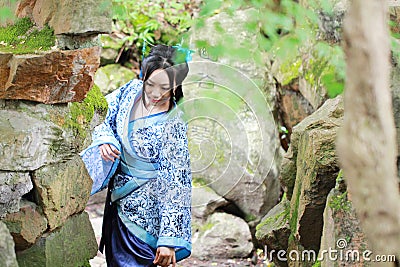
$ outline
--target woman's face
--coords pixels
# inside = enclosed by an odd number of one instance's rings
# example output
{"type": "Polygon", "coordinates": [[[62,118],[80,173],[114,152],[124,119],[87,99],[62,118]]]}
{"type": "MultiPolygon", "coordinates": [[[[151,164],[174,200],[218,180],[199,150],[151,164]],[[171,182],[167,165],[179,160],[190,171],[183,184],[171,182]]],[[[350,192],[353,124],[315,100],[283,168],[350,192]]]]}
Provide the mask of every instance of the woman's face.
{"type": "Polygon", "coordinates": [[[170,83],[168,75],[166,71],[162,69],[158,69],[153,72],[150,76],[145,83],[145,102],[151,106],[163,107],[165,105],[169,105],[169,101],[171,96],[171,92],[170,83]]]}

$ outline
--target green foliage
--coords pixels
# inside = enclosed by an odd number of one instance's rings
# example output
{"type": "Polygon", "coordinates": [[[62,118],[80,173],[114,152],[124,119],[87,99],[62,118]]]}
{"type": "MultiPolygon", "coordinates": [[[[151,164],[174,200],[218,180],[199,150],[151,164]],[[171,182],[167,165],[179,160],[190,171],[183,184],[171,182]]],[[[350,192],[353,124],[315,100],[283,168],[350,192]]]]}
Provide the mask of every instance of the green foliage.
{"type": "Polygon", "coordinates": [[[67,118],[65,125],[66,127],[71,129],[75,131],[75,134],[80,136],[84,138],[86,135],[86,131],[85,127],[92,119],[96,110],[101,112],[105,114],[108,108],[107,102],[105,98],[102,94],[98,86],[94,85],[92,89],[88,92],[87,96],[82,103],[76,102],[70,104],[70,118],[67,118]]]}
{"type": "Polygon", "coordinates": [[[254,33],[257,43],[256,47],[248,43],[241,43],[235,42],[235,36],[228,36],[222,33],[220,25],[214,25],[217,31],[221,31],[221,39],[215,44],[211,45],[203,40],[197,41],[196,46],[206,48],[210,55],[215,58],[221,56],[231,56],[235,58],[248,58],[261,59],[263,53],[267,52],[273,61],[279,61],[280,70],[284,77],[283,84],[288,84],[298,77],[303,77],[316,88],[323,86],[327,89],[329,97],[333,97],[342,92],[344,87],[345,65],[343,50],[338,44],[332,44],[320,38],[319,24],[320,22],[318,12],[332,13],[334,1],[322,0],[307,1],[307,5],[303,6],[291,0],[274,1],[270,0],[235,1],[205,1],[201,13],[204,17],[194,26],[203,28],[205,17],[214,15],[222,10],[234,16],[235,10],[253,7],[255,10],[246,23],[245,27],[248,32],[254,33]],[[310,56],[305,58],[305,54],[310,56]],[[226,51],[230,51],[228,55],[226,51]]]}
{"type": "Polygon", "coordinates": [[[36,53],[40,51],[45,51],[50,49],[55,43],[55,37],[52,29],[46,26],[42,29],[37,29],[34,25],[29,18],[23,18],[17,20],[13,25],[6,27],[0,28],[0,51],[5,52],[10,52],[15,54],[19,54],[36,53]]]}
{"type": "Polygon", "coordinates": [[[156,43],[173,44],[180,42],[179,36],[191,26],[191,15],[186,7],[190,4],[190,0],[178,1],[166,1],[158,0],[154,1],[136,0],[112,0],[113,17],[118,23],[114,26],[127,35],[124,41],[130,46],[141,47],[143,40],[152,44],[156,43]]]}

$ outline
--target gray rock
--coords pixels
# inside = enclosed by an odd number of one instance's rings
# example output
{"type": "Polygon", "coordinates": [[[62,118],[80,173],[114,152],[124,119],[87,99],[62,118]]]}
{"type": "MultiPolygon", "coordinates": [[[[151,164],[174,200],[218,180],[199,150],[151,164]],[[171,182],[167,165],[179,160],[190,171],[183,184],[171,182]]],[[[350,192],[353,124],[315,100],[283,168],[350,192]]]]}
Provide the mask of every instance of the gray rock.
{"type": "MultiPolygon", "coordinates": [[[[278,251],[282,250],[286,251],[288,247],[288,242],[290,234],[289,218],[290,208],[290,202],[285,199],[269,211],[263,218],[256,228],[256,237],[264,247],[265,251],[278,251]]],[[[271,253],[267,255],[268,260],[273,260],[276,265],[281,267],[287,266],[287,263],[283,261],[280,261],[276,254],[271,253]]]]}
{"type": "Polygon", "coordinates": [[[223,207],[230,203],[225,199],[213,191],[210,187],[202,185],[195,185],[192,191],[192,216],[202,220],[206,220],[216,209],[223,207]]]}
{"type": "Polygon", "coordinates": [[[80,0],[76,1],[70,0],[63,1],[45,0],[37,0],[30,14],[26,14],[33,18],[37,25],[42,26],[48,23],[54,30],[54,34],[75,34],[106,33],[111,32],[112,21],[111,20],[111,15],[109,5],[102,4],[94,0],[80,0]]]}
{"type": "Polygon", "coordinates": [[[14,242],[12,237],[7,227],[4,223],[0,221],[0,267],[18,267],[18,265],[15,254],[14,247],[14,242]]]}
{"type": "Polygon", "coordinates": [[[73,214],[83,211],[88,201],[92,184],[92,181],[80,157],[77,154],[74,158],[68,161],[64,162],[45,166],[36,171],[35,170],[34,181],[36,188],[35,194],[38,200],[48,221],[48,225],[51,231],[52,230],[63,225],[66,220],[73,214]]]}
{"type": "Polygon", "coordinates": [[[251,235],[249,227],[245,221],[238,217],[224,213],[214,213],[207,219],[206,223],[199,225],[193,224],[194,231],[192,239],[192,247],[193,245],[192,255],[201,259],[224,258],[224,259],[231,258],[241,258],[249,256],[249,255],[253,249],[253,245],[251,241],[251,235]]]}
{"type": "Polygon", "coordinates": [[[43,235],[33,246],[26,250],[17,253],[17,259],[20,267],[50,267],[61,266],[65,267],[88,266],[89,260],[95,256],[97,252],[97,244],[92,226],[89,219],[88,214],[85,212],[70,217],[66,223],[60,228],[53,232],[43,235]]]}
{"type": "Polygon", "coordinates": [[[20,202],[20,209],[18,212],[7,214],[6,218],[3,220],[6,224],[12,235],[14,239],[16,252],[25,249],[34,244],[39,237],[47,230],[47,221],[42,213],[41,208],[34,203],[23,199],[20,202]]]}
{"type": "MultiPolygon", "coordinates": [[[[12,110],[0,110],[0,134],[2,137],[2,141],[0,144],[0,170],[9,171],[33,171],[47,164],[61,161],[71,157],[76,152],[74,146],[75,141],[72,132],[65,130],[59,126],[49,121],[42,119],[35,118],[30,112],[23,112],[12,110]]],[[[43,117],[47,114],[42,114],[43,117]]]]}
{"type": "Polygon", "coordinates": [[[95,46],[101,46],[101,43],[98,34],[83,35],[75,35],[61,34],[57,36],[57,46],[59,49],[66,50],[72,50],[76,49],[89,48],[95,46]]]}
{"type": "Polygon", "coordinates": [[[33,187],[33,185],[28,172],[6,172],[0,171],[0,217],[4,217],[5,213],[9,213],[14,212],[19,210],[19,201],[23,195],[29,192],[33,187]]]}

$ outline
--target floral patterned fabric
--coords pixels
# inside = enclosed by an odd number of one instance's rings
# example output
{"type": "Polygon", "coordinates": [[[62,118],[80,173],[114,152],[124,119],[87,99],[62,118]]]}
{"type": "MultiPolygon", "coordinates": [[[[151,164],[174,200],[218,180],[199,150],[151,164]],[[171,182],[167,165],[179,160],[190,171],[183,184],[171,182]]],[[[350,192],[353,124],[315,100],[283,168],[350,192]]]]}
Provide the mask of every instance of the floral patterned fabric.
{"type": "Polygon", "coordinates": [[[154,248],[161,246],[175,247],[177,260],[190,256],[191,246],[191,181],[190,160],[186,135],[187,126],[182,117],[182,113],[176,105],[171,111],[148,116],[129,122],[130,112],[134,104],[140,97],[142,93],[142,80],[133,80],[107,96],[109,108],[105,121],[94,129],[92,145],[80,154],[94,182],[92,193],[104,189],[108,179],[113,175],[117,164],[112,165],[108,162],[104,162],[99,156],[98,146],[105,143],[114,144],[121,152],[120,170],[115,176],[113,192],[118,207],[118,213],[125,226],[136,236],[154,248]]]}

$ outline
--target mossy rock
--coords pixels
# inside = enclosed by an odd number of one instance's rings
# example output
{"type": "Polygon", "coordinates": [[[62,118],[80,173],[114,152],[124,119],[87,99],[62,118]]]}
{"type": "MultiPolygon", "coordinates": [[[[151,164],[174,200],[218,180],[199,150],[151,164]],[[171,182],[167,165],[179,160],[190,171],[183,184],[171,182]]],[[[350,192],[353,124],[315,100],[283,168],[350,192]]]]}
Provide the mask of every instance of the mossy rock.
{"type": "Polygon", "coordinates": [[[96,111],[104,116],[108,108],[107,102],[105,98],[101,92],[98,86],[94,85],[92,89],[88,93],[86,97],[82,103],[76,102],[69,104],[70,112],[70,117],[66,119],[62,126],[74,130],[75,134],[81,136],[79,137],[85,138],[87,133],[87,129],[86,127],[91,121],[96,111]]]}
{"type": "Polygon", "coordinates": [[[33,22],[28,18],[17,19],[14,24],[9,26],[0,28],[0,52],[10,53],[17,54],[24,54],[37,53],[50,50],[55,44],[56,39],[53,30],[49,26],[45,26],[41,29],[35,26],[33,22]]]}
{"type": "Polygon", "coordinates": [[[43,236],[35,245],[28,249],[17,253],[17,259],[20,267],[50,267],[59,266],[68,267],[87,266],[88,261],[96,255],[97,249],[97,244],[93,230],[87,213],[85,212],[80,214],[75,215],[68,220],[63,227],[53,232],[43,236]]]}

